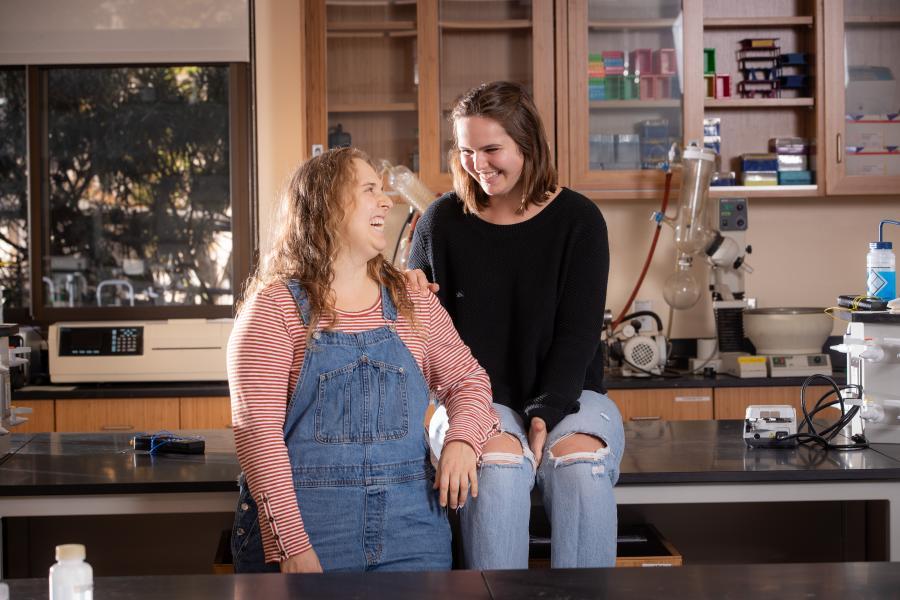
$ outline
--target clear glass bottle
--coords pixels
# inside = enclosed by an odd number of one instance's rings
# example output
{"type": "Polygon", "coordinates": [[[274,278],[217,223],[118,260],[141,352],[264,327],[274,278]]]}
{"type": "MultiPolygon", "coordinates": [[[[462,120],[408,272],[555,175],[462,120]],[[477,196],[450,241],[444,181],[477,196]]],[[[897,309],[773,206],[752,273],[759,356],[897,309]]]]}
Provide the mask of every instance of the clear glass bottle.
{"type": "Polygon", "coordinates": [[[85,545],[80,544],[66,544],[56,546],[56,563],[49,569],[49,600],[93,600],[93,576],[92,567],[85,561],[86,553],[85,545]]]}

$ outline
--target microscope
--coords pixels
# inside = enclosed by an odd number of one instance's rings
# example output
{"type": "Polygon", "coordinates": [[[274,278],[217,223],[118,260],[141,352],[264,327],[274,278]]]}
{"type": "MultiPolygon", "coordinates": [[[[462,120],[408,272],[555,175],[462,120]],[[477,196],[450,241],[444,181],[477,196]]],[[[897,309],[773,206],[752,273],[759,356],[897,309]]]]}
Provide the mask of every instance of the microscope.
{"type": "Polygon", "coordinates": [[[659,213],[653,214],[656,220],[667,224],[674,229],[678,265],[676,271],[665,281],[663,293],[667,303],[675,309],[686,309],[694,306],[700,297],[700,287],[691,272],[694,257],[702,257],[710,267],[708,286],[712,296],[717,336],[717,351],[712,358],[700,362],[739,377],[766,377],[766,362],[764,357],[752,356],[743,351],[743,313],[747,306],[744,288],[744,275],[753,271],[745,259],[753,249],[744,243],[748,224],[748,206],[746,198],[722,198],[715,200],[709,199],[709,190],[716,159],[716,153],[693,142],[681,153],[682,180],[678,206],[674,219],[659,213]]]}

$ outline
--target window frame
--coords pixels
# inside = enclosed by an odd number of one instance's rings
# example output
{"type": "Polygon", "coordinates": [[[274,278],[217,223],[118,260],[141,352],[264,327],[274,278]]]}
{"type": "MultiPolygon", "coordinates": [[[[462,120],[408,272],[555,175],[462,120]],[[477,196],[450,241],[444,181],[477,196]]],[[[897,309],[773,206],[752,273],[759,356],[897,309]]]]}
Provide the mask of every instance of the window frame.
{"type": "Polygon", "coordinates": [[[244,284],[252,271],[256,244],[256,193],[251,185],[254,175],[252,135],[251,66],[247,63],[224,63],[192,62],[186,63],[43,65],[26,66],[27,148],[29,204],[29,222],[30,300],[31,320],[43,324],[62,321],[161,320],[181,318],[232,318],[244,284]],[[49,165],[45,136],[48,116],[47,75],[49,70],[57,68],[119,68],[136,66],[149,67],[206,66],[227,66],[229,70],[229,182],[232,216],[232,281],[234,302],[230,305],[137,306],[101,306],[63,307],[45,306],[42,281],[44,260],[49,253],[49,239],[43,235],[49,215],[47,192],[49,165]]]}

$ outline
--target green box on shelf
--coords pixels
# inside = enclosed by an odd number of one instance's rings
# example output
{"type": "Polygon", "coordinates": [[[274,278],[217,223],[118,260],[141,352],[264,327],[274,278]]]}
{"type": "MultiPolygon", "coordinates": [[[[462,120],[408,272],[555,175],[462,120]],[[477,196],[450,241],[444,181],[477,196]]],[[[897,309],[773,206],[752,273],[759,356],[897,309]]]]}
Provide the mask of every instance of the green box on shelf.
{"type": "Polygon", "coordinates": [[[639,84],[635,77],[629,76],[627,77],[623,77],[621,92],[621,98],[624,100],[633,100],[639,98],[639,84]]]}
{"type": "Polygon", "coordinates": [[[704,75],[714,75],[716,72],[716,67],[715,48],[704,48],[703,52],[704,56],[704,75]]]}
{"type": "Polygon", "coordinates": [[[610,75],[606,77],[606,100],[619,100],[623,99],[623,91],[625,78],[620,75],[610,75]]]}

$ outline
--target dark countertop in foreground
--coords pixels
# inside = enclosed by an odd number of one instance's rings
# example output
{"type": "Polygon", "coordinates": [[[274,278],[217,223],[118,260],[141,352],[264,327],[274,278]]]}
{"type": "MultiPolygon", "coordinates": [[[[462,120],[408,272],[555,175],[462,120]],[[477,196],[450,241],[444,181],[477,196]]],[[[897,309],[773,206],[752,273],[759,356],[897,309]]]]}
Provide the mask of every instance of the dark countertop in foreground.
{"type": "MultiPolygon", "coordinates": [[[[16,450],[0,461],[0,497],[43,495],[125,494],[238,491],[236,481],[240,469],[235,455],[232,430],[201,430],[181,433],[201,435],[206,441],[206,453],[202,455],[151,455],[131,449],[129,433],[86,433],[14,434],[12,446],[16,450]]],[[[805,447],[778,450],[746,448],[741,436],[742,421],[734,420],[703,421],[646,421],[625,423],[626,451],[621,465],[619,485],[698,483],[755,483],[801,481],[900,481],[900,459],[872,450],[849,452],[825,452],[805,447]]]]}
{"type": "MultiPolygon", "coordinates": [[[[162,382],[153,383],[60,384],[56,385],[27,386],[13,391],[13,400],[126,398],[176,397],[226,397],[230,394],[227,382],[162,382]]],[[[709,378],[698,375],[684,375],[677,377],[623,377],[607,372],[604,380],[608,390],[623,389],[749,387],[801,386],[806,377],[772,378],[756,378],[742,379],[724,374],[709,378]]],[[[833,375],[838,384],[845,382],[845,373],[839,372],[833,375]]],[[[817,385],[824,383],[818,380],[817,385]]]]}
{"type": "MultiPolygon", "coordinates": [[[[128,598],[133,600],[189,598],[193,600],[218,599],[303,599],[362,598],[401,600],[464,600],[517,599],[570,600],[596,598],[638,600],[642,599],[721,598],[756,600],[769,597],[790,598],[895,598],[900,585],[900,570],[894,563],[820,563],[816,564],[716,565],[645,569],[634,568],[507,571],[463,571],[412,573],[332,573],[316,575],[208,575],[96,578],[94,598],[128,598]]],[[[48,596],[48,582],[43,579],[9,580],[11,599],[45,600],[48,596]]]]}

